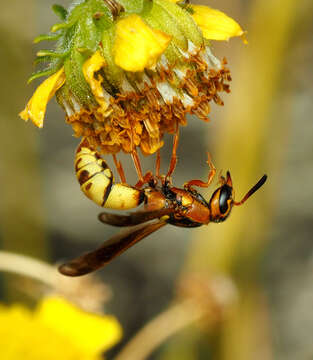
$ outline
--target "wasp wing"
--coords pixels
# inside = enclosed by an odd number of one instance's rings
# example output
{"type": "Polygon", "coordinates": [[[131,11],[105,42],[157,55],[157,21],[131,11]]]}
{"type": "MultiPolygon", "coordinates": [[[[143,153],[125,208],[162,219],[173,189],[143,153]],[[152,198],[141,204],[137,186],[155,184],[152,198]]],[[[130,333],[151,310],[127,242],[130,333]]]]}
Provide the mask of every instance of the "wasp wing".
{"type": "Polygon", "coordinates": [[[132,226],[144,223],[157,218],[161,218],[164,216],[169,215],[174,212],[174,208],[165,208],[160,210],[148,211],[139,211],[131,213],[127,215],[114,214],[105,212],[100,213],[98,217],[101,222],[114,226],[123,227],[132,226]]]}
{"type": "Polygon", "coordinates": [[[162,227],[167,224],[165,221],[160,220],[144,224],[139,225],[126,232],[123,232],[114,236],[103,244],[102,246],[95,250],[85,254],[71,261],[60,266],[59,270],[63,275],[72,276],[72,277],[84,275],[92,272],[104,266],[116,257],[141,240],[162,227]]]}

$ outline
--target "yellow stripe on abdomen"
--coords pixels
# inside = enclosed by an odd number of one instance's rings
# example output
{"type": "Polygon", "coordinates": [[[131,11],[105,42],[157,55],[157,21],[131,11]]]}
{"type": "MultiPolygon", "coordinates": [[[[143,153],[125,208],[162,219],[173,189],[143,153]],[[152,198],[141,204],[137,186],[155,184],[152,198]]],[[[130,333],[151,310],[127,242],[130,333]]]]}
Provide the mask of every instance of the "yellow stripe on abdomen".
{"type": "Polygon", "coordinates": [[[102,207],[123,210],[135,208],[142,202],[142,192],[126,184],[114,184],[114,179],[112,171],[109,168],[107,164],[96,151],[89,149],[86,140],[83,140],[77,150],[75,161],[75,165],[76,175],[81,187],[81,189],[87,197],[102,207]]]}
{"type": "Polygon", "coordinates": [[[89,199],[90,199],[99,205],[105,208],[105,204],[108,197],[110,193],[112,184],[112,180],[108,179],[107,177],[100,173],[98,173],[81,185],[81,189],[89,199]]]}
{"type": "MultiPolygon", "coordinates": [[[[112,173],[105,163],[106,167],[100,166],[98,162],[94,161],[95,162],[88,163],[79,169],[76,174],[78,180],[81,186],[81,190],[84,192],[87,197],[99,205],[103,207],[105,203],[110,192],[113,181],[113,177],[112,173]]],[[[81,155],[80,159],[84,160],[84,155],[81,155]]]]}
{"type": "Polygon", "coordinates": [[[115,209],[125,210],[134,208],[138,206],[142,202],[141,195],[141,191],[129,186],[122,184],[114,184],[108,197],[105,203],[104,207],[108,208],[115,209]]]}

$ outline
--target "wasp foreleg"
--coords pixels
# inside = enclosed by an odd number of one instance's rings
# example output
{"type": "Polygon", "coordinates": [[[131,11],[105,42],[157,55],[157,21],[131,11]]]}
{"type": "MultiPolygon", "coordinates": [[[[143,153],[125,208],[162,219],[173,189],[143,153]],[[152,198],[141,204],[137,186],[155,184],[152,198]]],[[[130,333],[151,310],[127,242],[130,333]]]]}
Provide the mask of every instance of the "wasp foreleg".
{"type": "Polygon", "coordinates": [[[192,185],[193,186],[202,187],[209,187],[210,183],[211,184],[214,177],[216,173],[216,169],[213,163],[212,162],[210,154],[208,152],[208,156],[207,163],[208,164],[210,169],[207,182],[204,182],[200,180],[191,180],[184,184],[184,188],[187,190],[189,190],[193,191],[192,185]]]}

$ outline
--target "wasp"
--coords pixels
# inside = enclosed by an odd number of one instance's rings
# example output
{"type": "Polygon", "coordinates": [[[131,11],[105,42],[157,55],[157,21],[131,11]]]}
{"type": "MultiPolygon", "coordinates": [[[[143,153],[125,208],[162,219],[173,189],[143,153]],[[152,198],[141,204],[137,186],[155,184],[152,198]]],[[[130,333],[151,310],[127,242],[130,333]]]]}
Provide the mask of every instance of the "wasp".
{"type": "MultiPolygon", "coordinates": [[[[102,267],[144,238],[168,224],[180,227],[191,228],[207,225],[211,222],[218,223],[225,221],[230,214],[233,206],[240,206],[265,183],[267,176],[265,175],[253,186],[239,202],[235,201],[232,181],[230,171],[226,172],[226,177],[220,176],[220,185],[213,193],[208,202],[203,197],[194,187],[209,187],[215,175],[216,170],[208,155],[208,162],[210,169],[207,181],[192,180],[184,184],[183,188],[174,187],[169,176],[176,164],[173,160],[166,176],[160,176],[159,172],[160,164],[160,156],[157,157],[157,164],[156,177],[149,171],[134,187],[124,183],[115,183],[112,171],[98,152],[90,147],[87,140],[83,140],[76,152],[75,167],[77,178],[85,195],[99,205],[105,208],[122,210],[133,209],[143,204],[143,209],[126,215],[103,212],[99,215],[99,220],[103,223],[119,227],[131,227],[126,231],[114,236],[97,249],[60,266],[59,271],[63,274],[69,276],[80,276],[94,271],[102,267]]],[[[117,162],[118,169],[122,165],[117,162]]]]}

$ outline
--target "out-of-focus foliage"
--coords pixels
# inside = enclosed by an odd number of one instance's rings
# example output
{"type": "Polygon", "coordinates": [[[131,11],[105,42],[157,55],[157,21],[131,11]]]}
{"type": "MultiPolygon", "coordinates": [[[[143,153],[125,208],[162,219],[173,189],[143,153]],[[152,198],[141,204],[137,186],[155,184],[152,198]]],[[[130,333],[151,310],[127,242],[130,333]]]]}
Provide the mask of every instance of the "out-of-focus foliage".
{"type": "MultiPolygon", "coordinates": [[[[313,172],[312,165],[312,94],[311,67],[313,51],[311,39],[313,11],[311,1],[305,0],[300,2],[280,0],[266,2],[257,0],[245,1],[213,0],[202,3],[222,10],[236,18],[248,33],[248,47],[240,41],[231,42],[227,52],[214,42],[214,50],[222,57],[226,55],[233,75],[232,92],[225,102],[224,108],[212,108],[212,121],[208,124],[190,120],[187,128],[183,128],[179,148],[179,161],[174,177],[174,183],[178,185],[193,178],[205,178],[207,170],[205,160],[208,149],[217,168],[231,171],[238,199],[265,171],[269,176],[268,183],[247,204],[237,209],[225,223],[197,230],[178,229],[169,226],[147,239],[98,274],[113,287],[114,297],[109,309],[122,321],[126,339],[131,336],[153,316],[159,313],[171,301],[181,268],[189,271],[201,268],[206,275],[220,273],[229,276],[239,291],[239,304],[230,309],[228,320],[205,333],[202,325],[184,333],[184,338],[175,337],[165,351],[154,357],[169,358],[179,350],[183,353],[180,359],[236,359],[252,350],[262,359],[295,360],[306,360],[312,357],[312,255],[313,172]]],[[[83,197],[75,178],[72,168],[74,151],[77,141],[71,135],[71,130],[63,121],[64,114],[53,103],[48,109],[45,129],[37,130],[20,120],[17,115],[35,88],[26,86],[27,77],[32,71],[31,61],[36,51],[31,43],[35,36],[46,31],[56,21],[50,10],[53,1],[15,0],[3,1],[0,17],[0,68],[3,85],[0,91],[0,126],[2,137],[0,148],[0,187],[1,191],[0,214],[0,245],[5,249],[44,258],[49,257],[53,261],[78,254],[111,236],[116,230],[98,223],[96,219],[99,209],[83,197]]],[[[6,286],[1,287],[3,300],[9,292],[15,298],[27,282],[14,279],[6,286]]],[[[162,172],[167,168],[172,138],[166,136],[167,148],[162,151],[162,172]]],[[[126,158],[122,158],[130,185],[136,181],[132,165],[126,158]]],[[[153,169],[153,157],[146,157],[144,161],[145,170],[153,169]]],[[[66,7],[70,2],[63,0],[62,5],[66,7]]]]}

